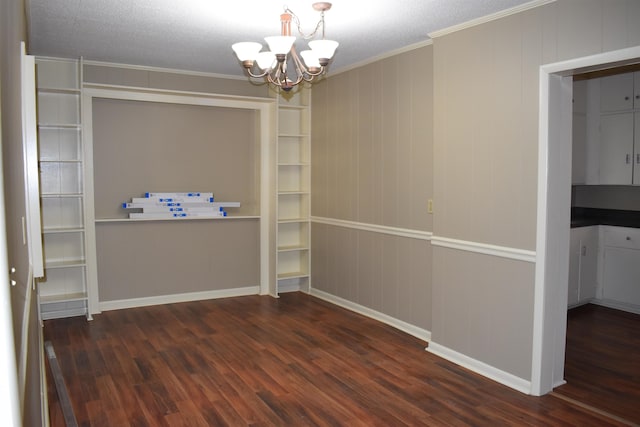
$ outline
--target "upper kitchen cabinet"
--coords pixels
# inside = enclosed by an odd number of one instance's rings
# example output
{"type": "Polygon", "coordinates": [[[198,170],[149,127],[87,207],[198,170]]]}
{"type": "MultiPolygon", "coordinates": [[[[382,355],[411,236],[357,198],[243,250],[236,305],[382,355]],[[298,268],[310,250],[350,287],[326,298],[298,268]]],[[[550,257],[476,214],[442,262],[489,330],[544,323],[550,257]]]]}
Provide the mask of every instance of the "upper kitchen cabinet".
{"type": "Polygon", "coordinates": [[[640,131],[637,127],[639,123],[640,113],[625,112],[613,114],[602,115],[600,122],[600,134],[601,138],[600,151],[600,158],[599,185],[638,185],[640,181],[640,146],[638,142],[640,131]]]}
{"type": "MultiPolygon", "coordinates": [[[[640,71],[634,71],[592,79],[587,86],[586,124],[582,126],[580,116],[574,113],[574,161],[583,159],[577,167],[584,165],[585,184],[614,185],[640,185],[640,71]],[[577,126],[581,130],[586,129],[585,156],[575,155],[583,148],[575,142],[580,139],[580,132],[575,130],[577,126]]],[[[573,184],[581,183],[580,177],[574,175],[573,184]]]]}
{"type": "Polygon", "coordinates": [[[640,107],[640,72],[626,73],[603,77],[600,80],[601,93],[600,104],[600,108],[602,113],[622,111],[640,107]]]}

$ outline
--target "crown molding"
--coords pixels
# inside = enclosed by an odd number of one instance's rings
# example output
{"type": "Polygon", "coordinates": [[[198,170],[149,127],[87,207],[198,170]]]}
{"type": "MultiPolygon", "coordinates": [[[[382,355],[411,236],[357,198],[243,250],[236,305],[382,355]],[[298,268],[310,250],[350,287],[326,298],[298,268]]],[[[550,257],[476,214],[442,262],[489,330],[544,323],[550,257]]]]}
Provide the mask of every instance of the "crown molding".
{"type": "Polygon", "coordinates": [[[363,67],[390,57],[428,46],[433,45],[433,40],[429,39],[419,42],[390,51],[371,58],[368,58],[364,60],[338,69],[327,74],[327,78],[356,69],[357,68],[363,67]]]}
{"type": "Polygon", "coordinates": [[[476,26],[499,19],[526,11],[532,9],[554,2],[557,0],[534,0],[527,3],[508,9],[478,18],[430,33],[427,35],[432,39],[453,33],[458,31],[476,26]]]}

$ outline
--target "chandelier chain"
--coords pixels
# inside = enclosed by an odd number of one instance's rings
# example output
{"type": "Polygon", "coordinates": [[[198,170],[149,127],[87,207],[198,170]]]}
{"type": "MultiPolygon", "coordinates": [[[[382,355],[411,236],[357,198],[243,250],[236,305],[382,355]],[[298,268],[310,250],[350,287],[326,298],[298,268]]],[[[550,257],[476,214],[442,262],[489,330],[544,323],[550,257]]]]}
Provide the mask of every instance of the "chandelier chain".
{"type": "Polygon", "coordinates": [[[321,12],[321,17],[316,26],[314,30],[310,34],[305,34],[302,30],[300,21],[297,15],[290,9],[285,4],[284,9],[285,12],[291,14],[292,18],[296,25],[299,33],[302,38],[306,40],[312,39],[318,32],[322,25],[322,36],[324,39],[324,11],[321,12]]]}

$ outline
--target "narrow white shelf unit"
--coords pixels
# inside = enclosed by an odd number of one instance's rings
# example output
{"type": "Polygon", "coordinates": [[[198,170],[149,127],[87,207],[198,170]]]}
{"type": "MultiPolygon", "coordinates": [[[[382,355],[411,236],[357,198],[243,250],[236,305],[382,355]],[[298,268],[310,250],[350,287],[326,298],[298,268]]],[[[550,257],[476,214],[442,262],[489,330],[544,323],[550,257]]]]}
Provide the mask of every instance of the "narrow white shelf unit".
{"type": "Polygon", "coordinates": [[[87,289],[84,178],[81,114],[81,96],[82,64],[80,60],[38,57],[36,61],[37,86],[39,162],[42,224],[45,264],[45,277],[38,281],[39,308],[42,320],[83,315],[89,317],[87,289]]]}
{"type": "Polygon", "coordinates": [[[293,95],[289,94],[278,97],[277,181],[277,276],[278,292],[298,291],[309,292],[311,285],[310,256],[310,130],[310,90],[303,89],[293,95]]]}

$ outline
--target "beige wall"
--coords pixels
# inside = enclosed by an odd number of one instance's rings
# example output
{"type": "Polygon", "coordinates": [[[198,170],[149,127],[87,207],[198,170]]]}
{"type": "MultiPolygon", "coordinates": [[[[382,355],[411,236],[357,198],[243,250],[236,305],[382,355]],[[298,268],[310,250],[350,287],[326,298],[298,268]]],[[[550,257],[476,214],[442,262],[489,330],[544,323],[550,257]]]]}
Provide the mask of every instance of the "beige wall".
{"type": "MultiPolygon", "coordinates": [[[[640,3],[636,1],[578,0],[561,0],[547,5],[437,38],[434,42],[435,89],[434,193],[435,197],[434,236],[535,251],[538,130],[538,71],[540,65],[640,44],[640,3]]],[[[482,254],[458,254],[456,250],[434,247],[433,306],[433,341],[511,374],[527,380],[531,378],[531,368],[534,267],[522,265],[522,261],[501,260],[497,262],[482,254]],[[477,271],[478,275],[461,275],[460,271],[477,271]],[[483,299],[469,299],[466,295],[480,294],[483,299]],[[445,298],[453,292],[460,296],[445,298]],[[460,325],[454,329],[446,325],[460,325]]]]}
{"type": "Polygon", "coordinates": [[[98,219],[126,218],[131,211],[121,208],[122,203],[130,201],[132,197],[144,197],[145,192],[182,192],[189,191],[214,192],[215,200],[222,202],[241,202],[241,208],[227,208],[228,213],[235,215],[259,215],[259,146],[257,138],[258,117],[254,110],[191,105],[95,98],[92,105],[93,121],[93,135],[95,215],[98,219]]]}
{"type": "Polygon", "coordinates": [[[8,265],[16,268],[16,272],[12,277],[17,283],[11,290],[16,356],[20,358],[21,348],[28,349],[26,364],[26,382],[22,417],[24,425],[41,425],[43,417],[41,410],[40,377],[40,352],[38,310],[34,292],[31,298],[27,298],[27,287],[31,285],[28,281],[29,259],[27,246],[22,243],[22,218],[26,216],[24,186],[23,155],[22,142],[20,41],[26,41],[26,23],[24,7],[24,1],[0,1],[0,87],[1,97],[0,112],[2,135],[2,171],[4,182],[4,189],[8,255],[8,265]],[[23,313],[28,313],[28,344],[22,342],[23,313]]]}
{"type": "MultiPolygon", "coordinates": [[[[94,202],[96,220],[126,219],[129,211],[120,206],[134,197],[143,197],[145,192],[181,192],[190,191],[213,192],[217,201],[240,202],[241,208],[226,208],[228,214],[236,216],[260,216],[260,148],[258,140],[259,118],[254,110],[192,105],[93,98],[92,107],[94,202]]],[[[96,228],[97,275],[99,302],[108,302],[249,287],[258,287],[260,283],[260,233],[259,218],[245,219],[124,222],[120,221],[98,222],[96,228]]],[[[182,79],[191,80],[189,75],[177,75],[170,79],[178,86],[182,79]]]]}
{"type": "Polygon", "coordinates": [[[422,48],[377,62],[373,64],[334,76],[314,86],[312,98],[312,214],[316,216],[425,231],[432,230],[431,216],[427,214],[427,201],[432,195],[432,46],[422,48]]]}
{"type": "MultiPolygon", "coordinates": [[[[432,46],[427,46],[334,76],[314,86],[312,100],[312,216],[431,232],[431,217],[427,212],[427,200],[432,197],[432,46]]],[[[427,241],[317,223],[312,226],[312,287],[346,299],[427,330],[431,329],[431,250],[427,241]]]]}
{"type": "MultiPolygon", "coordinates": [[[[312,214],[318,216],[433,231],[434,238],[455,239],[472,247],[501,246],[507,251],[536,251],[536,232],[538,131],[538,82],[540,65],[640,44],[640,2],[629,0],[560,0],[550,4],[435,38],[434,45],[390,58],[330,78],[313,88],[313,140],[312,214]],[[424,215],[423,209],[428,197],[434,196],[434,216],[424,215]],[[425,134],[424,145],[414,145],[412,135],[425,134]],[[408,66],[411,61],[422,61],[418,69],[408,66]]],[[[423,298],[428,320],[416,325],[430,329],[434,342],[517,377],[530,381],[532,360],[534,263],[433,245],[424,251],[429,272],[417,270],[429,292],[414,297],[423,298]]],[[[380,271],[398,271],[398,243],[363,236],[368,233],[314,224],[312,267],[314,287],[401,318],[409,319],[407,305],[397,311],[373,300],[390,286],[403,296],[390,301],[402,300],[413,291],[395,274],[381,276],[380,271]]]]}
{"type": "Polygon", "coordinates": [[[98,223],[96,227],[99,295],[101,301],[114,301],[177,294],[259,286],[259,246],[259,221],[251,219],[235,220],[150,221],[115,223],[98,223]]]}

